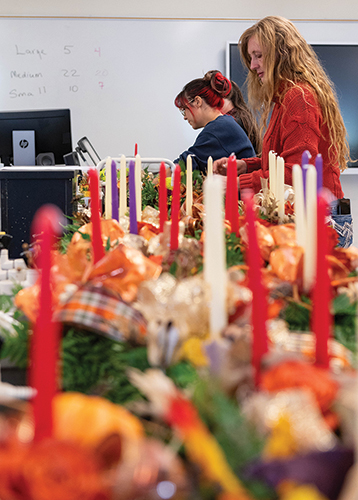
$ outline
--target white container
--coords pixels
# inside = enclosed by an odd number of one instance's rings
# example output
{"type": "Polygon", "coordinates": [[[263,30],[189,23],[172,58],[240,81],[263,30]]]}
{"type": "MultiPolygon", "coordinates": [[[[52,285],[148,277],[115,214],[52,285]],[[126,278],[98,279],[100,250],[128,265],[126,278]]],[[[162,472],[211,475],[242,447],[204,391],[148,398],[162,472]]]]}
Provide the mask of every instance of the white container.
{"type": "Polygon", "coordinates": [[[6,270],[8,270],[14,268],[14,260],[9,260],[8,255],[8,249],[1,249],[0,259],[1,265],[1,269],[6,270]]]}
{"type": "Polygon", "coordinates": [[[32,286],[36,283],[39,274],[37,270],[28,268],[27,270],[26,268],[26,276],[25,280],[21,283],[23,287],[24,288],[32,286]]]}

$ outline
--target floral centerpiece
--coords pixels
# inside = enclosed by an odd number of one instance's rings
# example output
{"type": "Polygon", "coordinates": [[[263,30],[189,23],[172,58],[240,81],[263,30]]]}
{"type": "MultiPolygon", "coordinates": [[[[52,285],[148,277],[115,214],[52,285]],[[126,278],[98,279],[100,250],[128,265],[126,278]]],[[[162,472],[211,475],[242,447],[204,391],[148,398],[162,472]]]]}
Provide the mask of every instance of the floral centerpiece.
{"type": "MultiPolygon", "coordinates": [[[[356,267],[358,250],[335,248],[335,233],[330,233],[329,262],[330,284],[333,296],[334,335],[329,344],[330,365],[329,370],[314,366],[315,344],[310,325],[313,298],[302,288],[302,250],[294,242],[293,206],[286,203],[286,224],[277,225],[276,201],[264,189],[256,199],[256,232],[268,305],[267,333],[269,349],[262,359],[258,386],[252,364],[251,291],[247,274],[248,234],[245,203],[240,202],[239,231],[233,234],[229,220],[224,223],[227,270],[227,312],[229,320],[218,339],[212,340],[210,329],[210,292],[202,276],[205,206],[202,202],[201,182],[195,188],[192,216],[185,211],[185,175],[182,174],[179,246],[174,252],[169,245],[170,221],[163,233],[159,233],[158,182],[145,174],[143,178],[143,212],[137,235],[130,234],[128,219],[101,221],[101,240],[105,254],[100,261],[94,262],[92,249],[93,227],[90,222],[73,228],[59,247],[52,250],[51,288],[54,304],[54,317],[63,327],[59,363],[62,391],[54,400],[54,431],[50,441],[32,442],[31,410],[26,406],[19,407],[12,424],[4,416],[0,452],[3,486],[0,495],[3,499],[48,498],[50,490],[56,491],[60,498],[117,499],[158,498],[239,500],[256,499],[338,499],[347,473],[353,464],[355,380],[354,360],[357,289],[356,267]]],[[[30,358],[28,346],[38,314],[40,289],[37,285],[19,292],[12,302],[2,301],[4,315],[12,308],[13,328],[6,333],[2,354],[25,368],[30,358]]],[[[39,247],[35,244],[32,250],[36,255],[39,247]]]]}

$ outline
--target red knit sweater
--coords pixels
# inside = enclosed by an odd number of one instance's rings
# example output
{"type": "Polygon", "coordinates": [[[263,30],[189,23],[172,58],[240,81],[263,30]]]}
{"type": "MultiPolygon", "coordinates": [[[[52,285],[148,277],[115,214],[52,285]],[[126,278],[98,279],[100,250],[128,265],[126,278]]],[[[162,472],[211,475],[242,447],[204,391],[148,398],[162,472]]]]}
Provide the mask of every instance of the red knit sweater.
{"type": "Polygon", "coordinates": [[[322,114],[313,89],[307,84],[301,84],[289,88],[280,104],[279,99],[274,99],[275,104],[273,108],[268,128],[263,138],[262,159],[257,157],[246,159],[247,167],[247,173],[239,176],[240,190],[250,189],[257,193],[261,188],[261,177],[268,178],[269,174],[268,161],[269,151],[272,150],[285,159],[285,183],[292,186],[292,168],[294,164],[301,164],[302,153],[307,149],[312,156],[310,163],[314,164],[317,153],[321,153],[323,160],[323,185],[327,188],[338,198],[343,198],[343,193],[340,181],[340,172],[338,163],[332,164],[328,156],[329,140],[328,126],[323,123],[322,114]]]}

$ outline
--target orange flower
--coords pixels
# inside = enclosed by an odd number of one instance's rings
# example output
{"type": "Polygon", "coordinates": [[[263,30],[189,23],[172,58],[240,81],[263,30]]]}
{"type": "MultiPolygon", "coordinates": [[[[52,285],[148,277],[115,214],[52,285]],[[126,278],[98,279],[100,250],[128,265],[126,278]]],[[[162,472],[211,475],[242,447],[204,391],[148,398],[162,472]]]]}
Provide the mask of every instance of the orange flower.
{"type": "Polygon", "coordinates": [[[275,244],[279,246],[285,244],[289,244],[295,241],[296,236],[295,225],[293,224],[281,224],[283,225],[271,226],[270,230],[275,242],[275,244]]]}
{"type": "Polygon", "coordinates": [[[279,279],[293,283],[302,275],[303,250],[302,247],[285,244],[273,250],[270,255],[269,260],[272,270],[279,279]]]}
{"type": "Polygon", "coordinates": [[[268,302],[268,319],[273,319],[278,317],[283,308],[285,304],[284,300],[282,299],[276,299],[268,302]]]}
{"type": "Polygon", "coordinates": [[[178,395],[171,399],[167,413],[165,417],[169,425],[180,429],[182,433],[188,431],[191,429],[199,427],[201,423],[200,419],[196,410],[191,403],[191,402],[180,395],[178,395]]]}
{"type": "Polygon", "coordinates": [[[88,500],[109,500],[109,493],[104,484],[104,480],[101,476],[98,465],[94,457],[76,444],[58,441],[54,439],[47,439],[40,442],[25,446],[17,443],[0,446],[0,495],[2,500],[58,500],[80,500],[84,498],[88,500]]]}
{"type": "Polygon", "coordinates": [[[107,439],[110,436],[117,434],[123,439],[124,445],[136,442],[143,438],[144,432],[141,422],[126,409],[107,400],[98,396],[88,396],[80,393],[72,392],[63,392],[56,395],[53,402],[54,416],[54,434],[58,439],[75,442],[85,447],[94,449],[107,439]]]}
{"type": "Polygon", "coordinates": [[[263,389],[269,392],[275,392],[295,387],[306,388],[312,392],[322,412],[328,410],[335,398],[338,390],[338,384],[332,379],[327,371],[310,364],[299,361],[289,360],[274,366],[263,373],[261,382],[263,389]]]}

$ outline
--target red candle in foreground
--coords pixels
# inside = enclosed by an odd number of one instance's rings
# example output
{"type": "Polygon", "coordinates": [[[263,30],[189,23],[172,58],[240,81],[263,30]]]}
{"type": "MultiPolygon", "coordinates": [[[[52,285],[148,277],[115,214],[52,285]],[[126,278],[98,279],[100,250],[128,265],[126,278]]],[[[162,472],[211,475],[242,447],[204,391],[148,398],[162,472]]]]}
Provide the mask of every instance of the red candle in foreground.
{"type": "Polygon", "coordinates": [[[248,227],[248,236],[249,244],[246,256],[248,268],[249,287],[252,293],[252,317],[251,321],[252,327],[252,362],[255,372],[255,384],[258,385],[260,380],[260,370],[261,360],[264,354],[268,351],[266,322],[267,320],[267,302],[266,293],[262,282],[261,267],[261,258],[257,238],[255,225],[254,204],[252,194],[245,194],[244,197],[246,209],[246,220],[248,227]]]}
{"type": "Polygon", "coordinates": [[[313,304],[312,315],[312,331],[316,339],[316,357],[315,364],[323,368],[329,368],[329,363],[328,340],[329,339],[332,325],[332,318],[330,310],[330,304],[332,299],[330,281],[328,273],[328,264],[326,256],[328,251],[328,229],[325,222],[325,218],[328,212],[328,204],[323,196],[318,196],[317,211],[317,255],[316,278],[312,299],[313,304]]]}
{"type": "Polygon", "coordinates": [[[103,246],[101,231],[100,207],[99,190],[99,183],[98,172],[94,169],[90,169],[88,173],[89,177],[90,190],[91,200],[91,211],[92,233],[92,243],[94,263],[96,263],[103,258],[105,254],[103,246]]]}
{"type": "Polygon", "coordinates": [[[160,232],[163,232],[164,224],[167,220],[167,198],[166,175],[166,167],[163,161],[160,166],[160,173],[159,196],[159,205],[160,227],[160,232]]]}
{"type": "Polygon", "coordinates": [[[226,199],[225,208],[225,218],[230,222],[231,228],[231,232],[237,234],[239,227],[238,223],[239,219],[238,218],[239,214],[238,209],[238,195],[237,172],[236,157],[233,155],[231,155],[228,160],[227,175],[226,199]]]}
{"type": "Polygon", "coordinates": [[[171,250],[175,250],[178,248],[179,230],[179,217],[180,195],[180,190],[181,170],[178,164],[175,169],[174,176],[174,182],[172,199],[171,210],[171,231],[170,246],[171,250]]]}
{"type": "Polygon", "coordinates": [[[37,212],[34,217],[32,234],[38,235],[41,239],[39,243],[40,251],[37,264],[40,274],[39,310],[31,339],[29,372],[29,383],[38,392],[33,400],[34,434],[34,439],[38,441],[52,436],[53,425],[52,402],[58,388],[58,375],[57,368],[59,344],[60,324],[52,321],[52,293],[50,280],[51,276],[51,252],[55,238],[55,232],[59,231],[61,213],[57,206],[49,205],[44,205],[37,212]]]}
{"type": "Polygon", "coordinates": [[[134,154],[135,157],[138,153],[138,145],[139,144],[135,143],[134,154]]]}

